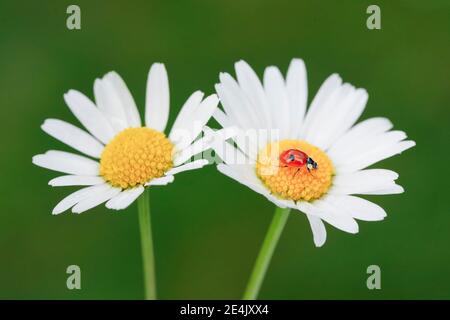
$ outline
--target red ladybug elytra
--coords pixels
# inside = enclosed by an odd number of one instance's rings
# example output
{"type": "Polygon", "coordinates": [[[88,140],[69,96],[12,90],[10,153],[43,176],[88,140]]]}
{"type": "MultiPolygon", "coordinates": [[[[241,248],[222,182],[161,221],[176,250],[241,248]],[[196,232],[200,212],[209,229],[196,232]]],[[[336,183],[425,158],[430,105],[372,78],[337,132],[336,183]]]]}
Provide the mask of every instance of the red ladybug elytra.
{"type": "Polygon", "coordinates": [[[306,166],[307,170],[309,171],[313,169],[317,169],[318,167],[317,163],[304,152],[300,150],[296,149],[289,149],[282,152],[279,157],[280,162],[282,166],[289,167],[301,168],[302,166],[306,166]]]}

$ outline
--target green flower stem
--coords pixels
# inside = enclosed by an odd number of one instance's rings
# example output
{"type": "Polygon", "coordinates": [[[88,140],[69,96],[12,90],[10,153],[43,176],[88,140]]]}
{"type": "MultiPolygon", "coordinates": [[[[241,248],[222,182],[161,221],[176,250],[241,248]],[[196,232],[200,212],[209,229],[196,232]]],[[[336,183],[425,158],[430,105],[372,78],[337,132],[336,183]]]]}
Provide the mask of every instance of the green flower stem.
{"type": "Polygon", "coordinates": [[[274,251],[287,220],[290,211],[289,207],[285,209],[277,207],[274,214],[273,218],[261,248],[255,264],[243,298],[245,300],[256,300],[266,273],[274,251]]]}
{"type": "Polygon", "coordinates": [[[150,210],[149,191],[145,191],[138,199],[138,208],[142,255],[144,279],[145,299],[150,300],[156,300],[156,285],[155,278],[154,255],[152,236],[150,210]]]}

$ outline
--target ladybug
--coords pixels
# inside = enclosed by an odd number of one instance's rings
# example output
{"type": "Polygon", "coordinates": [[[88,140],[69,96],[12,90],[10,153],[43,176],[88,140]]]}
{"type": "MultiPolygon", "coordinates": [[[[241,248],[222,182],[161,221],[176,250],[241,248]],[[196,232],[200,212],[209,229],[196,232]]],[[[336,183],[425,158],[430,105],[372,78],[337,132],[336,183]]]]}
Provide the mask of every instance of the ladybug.
{"type": "Polygon", "coordinates": [[[287,167],[293,167],[299,169],[305,165],[309,173],[313,168],[314,170],[318,168],[317,163],[304,152],[300,150],[296,149],[289,149],[282,152],[279,157],[279,160],[282,166],[287,167]]]}

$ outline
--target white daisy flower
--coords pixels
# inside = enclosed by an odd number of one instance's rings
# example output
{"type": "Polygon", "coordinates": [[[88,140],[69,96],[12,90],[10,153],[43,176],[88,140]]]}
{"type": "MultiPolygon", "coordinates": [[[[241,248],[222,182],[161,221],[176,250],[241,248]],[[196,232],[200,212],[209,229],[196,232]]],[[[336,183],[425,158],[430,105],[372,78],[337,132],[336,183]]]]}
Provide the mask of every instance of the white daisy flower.
{"type": "Polygon", "coordinates": [[[199,91],[193,93],[183,106],[168,136],[164,135],[169,115],[169,85],[165,65],[156,62],[150,69],[147,82],[145,123],[143,127],[136,104],[125,83],[117,73],[109,72],[103,78],[95,80],[94,86],[95,104],[86,96],[75,90],[69,90],[64,96],[65,101],[72,112],[87,131],[61,120],[47,119],[41,127],[45,132],[83,154],[83,156],[68,152],[52,150],[33,157],[32,161],[35,165],[67,174],[50,180],[50,186],[86,186],[61,200],[53,210],[53,214],[59,214],[71,208],[73,213],[80,213],[106,202],[106,207],[112,209],[125,209],[143,193],[145,188],[151,186],[166,185],[174,180],[174,175],[183,171],[201,168],[209,162],[205,158],[185,163],[193,156],[205,150],[212,137],[197,138],[218,105],[218,97],[214,94],[203,99],[203,93],[199,91]]]}
{"type": "Polygon", "coordinates": [[[322,85],[307,110],[307,82],[305,66],[302,60],[293,58],[285,79],[277,67],[271,66],[265,69],[262,83],[249,65],[242,60],[235,64],[237,81],[227,73],[220,73],[220,83],[215,86],[224,111],[217,109],[213,115],[222,127],[237,126],[242,133],[234,138],[234,143],[216,144],[215,149],[224,162],[218,165],[218,170],[264,196],[280,208],[296,209],[306,214],[310,224],[316,246],[322,246],[326,240],[325,221],[337,228],[350,233],[358,233],[358,225],[355,219],[370,221],[382,220],[387,214],[380,206],[355,195],[373,195],[396,194],[405,191],[395,181],[398,177],[397,173],[384,169],[366,169],[371,165],[400,153],[414,146],[415,142],[406,139],[404,131],[393,131],[391,122],[385,118],[371,118],[354,125],[365,108],[368,97],[366,90],[344,83],[337,74],[331,75],[322,85]]]}

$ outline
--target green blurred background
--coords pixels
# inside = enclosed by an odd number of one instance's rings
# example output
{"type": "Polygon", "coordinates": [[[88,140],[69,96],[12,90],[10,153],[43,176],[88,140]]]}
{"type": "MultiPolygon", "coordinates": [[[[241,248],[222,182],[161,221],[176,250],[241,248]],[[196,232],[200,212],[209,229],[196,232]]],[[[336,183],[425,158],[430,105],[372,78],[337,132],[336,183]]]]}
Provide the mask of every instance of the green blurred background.
{"type": "MultiPolygon", "coordinates": [[[[66,214],[51,216],[51,210],[58,201],[76,188],[50,188],[46,182],[59,174],[31,165],[32,155],[52,149],[70,150],[41,131],[40,126],[46,117],[58,118],[79,124],[63,102],[63,94],[72,87],[92,96],[93,80],[114,69],[125,79],[143,113],[146,75],[152,62],[166,62],[171,86],[171,123],[184,100],[197,88],[211,94],[220,71],[233,72],[233,63],[241,58],[247,60],[260,75],[266,65],[278,65],[285,72],[292,57],[302,57],[307,65],[310,99],[328,74],[337,72],[347,81],[368,90],[370,97],[364,117],[385,116],[417,142],[417,147],[396,158],[386,160],[376,166],[390,168],[400,173],[399,183],[407,189],[403,195],[370,197],[388,211],[387,220],[375,223],[360,222],[360,234],[350,235],[328,226],[328,240],[323,248],[315,248],[306,218],[300,213],[292,213],[276,251],[259,297],[267,299],[363,299],[450,298],[450,214],[447,201],[450,154],[448,149],[450,108],[449,72],[450,68],[450,5],[448,1],[375,1],[381,8],[382,30],[367,30],[366,25],[368,1],[53,1],[23,1],[2,0],[0,6],[0,126],[1,146],[0,169],[0,299],[139,299],[143,297],[139,238],[136,204],[122,212],[110,212],[102,206],[81,215],[66,214]],[[69,291],[66,287],[66,266],[78,264],[82,271],[82,290],[69,291]],[[71,31],[66,28],[66,6],[75,3],[81,7],[81,31],[71,31]],[[372,264],[380,265],[382,272],[382,289],[369,291],[366,286],[366,268],[372,264]]],[[[151,195],[159,297],[163,299],[237,299],[241,297],[259,247],[272,216],[273,205],[260,196],[217,172],[213,165],[203,170],[180,175],[172,185],[152,189],[151,195]]]]}

